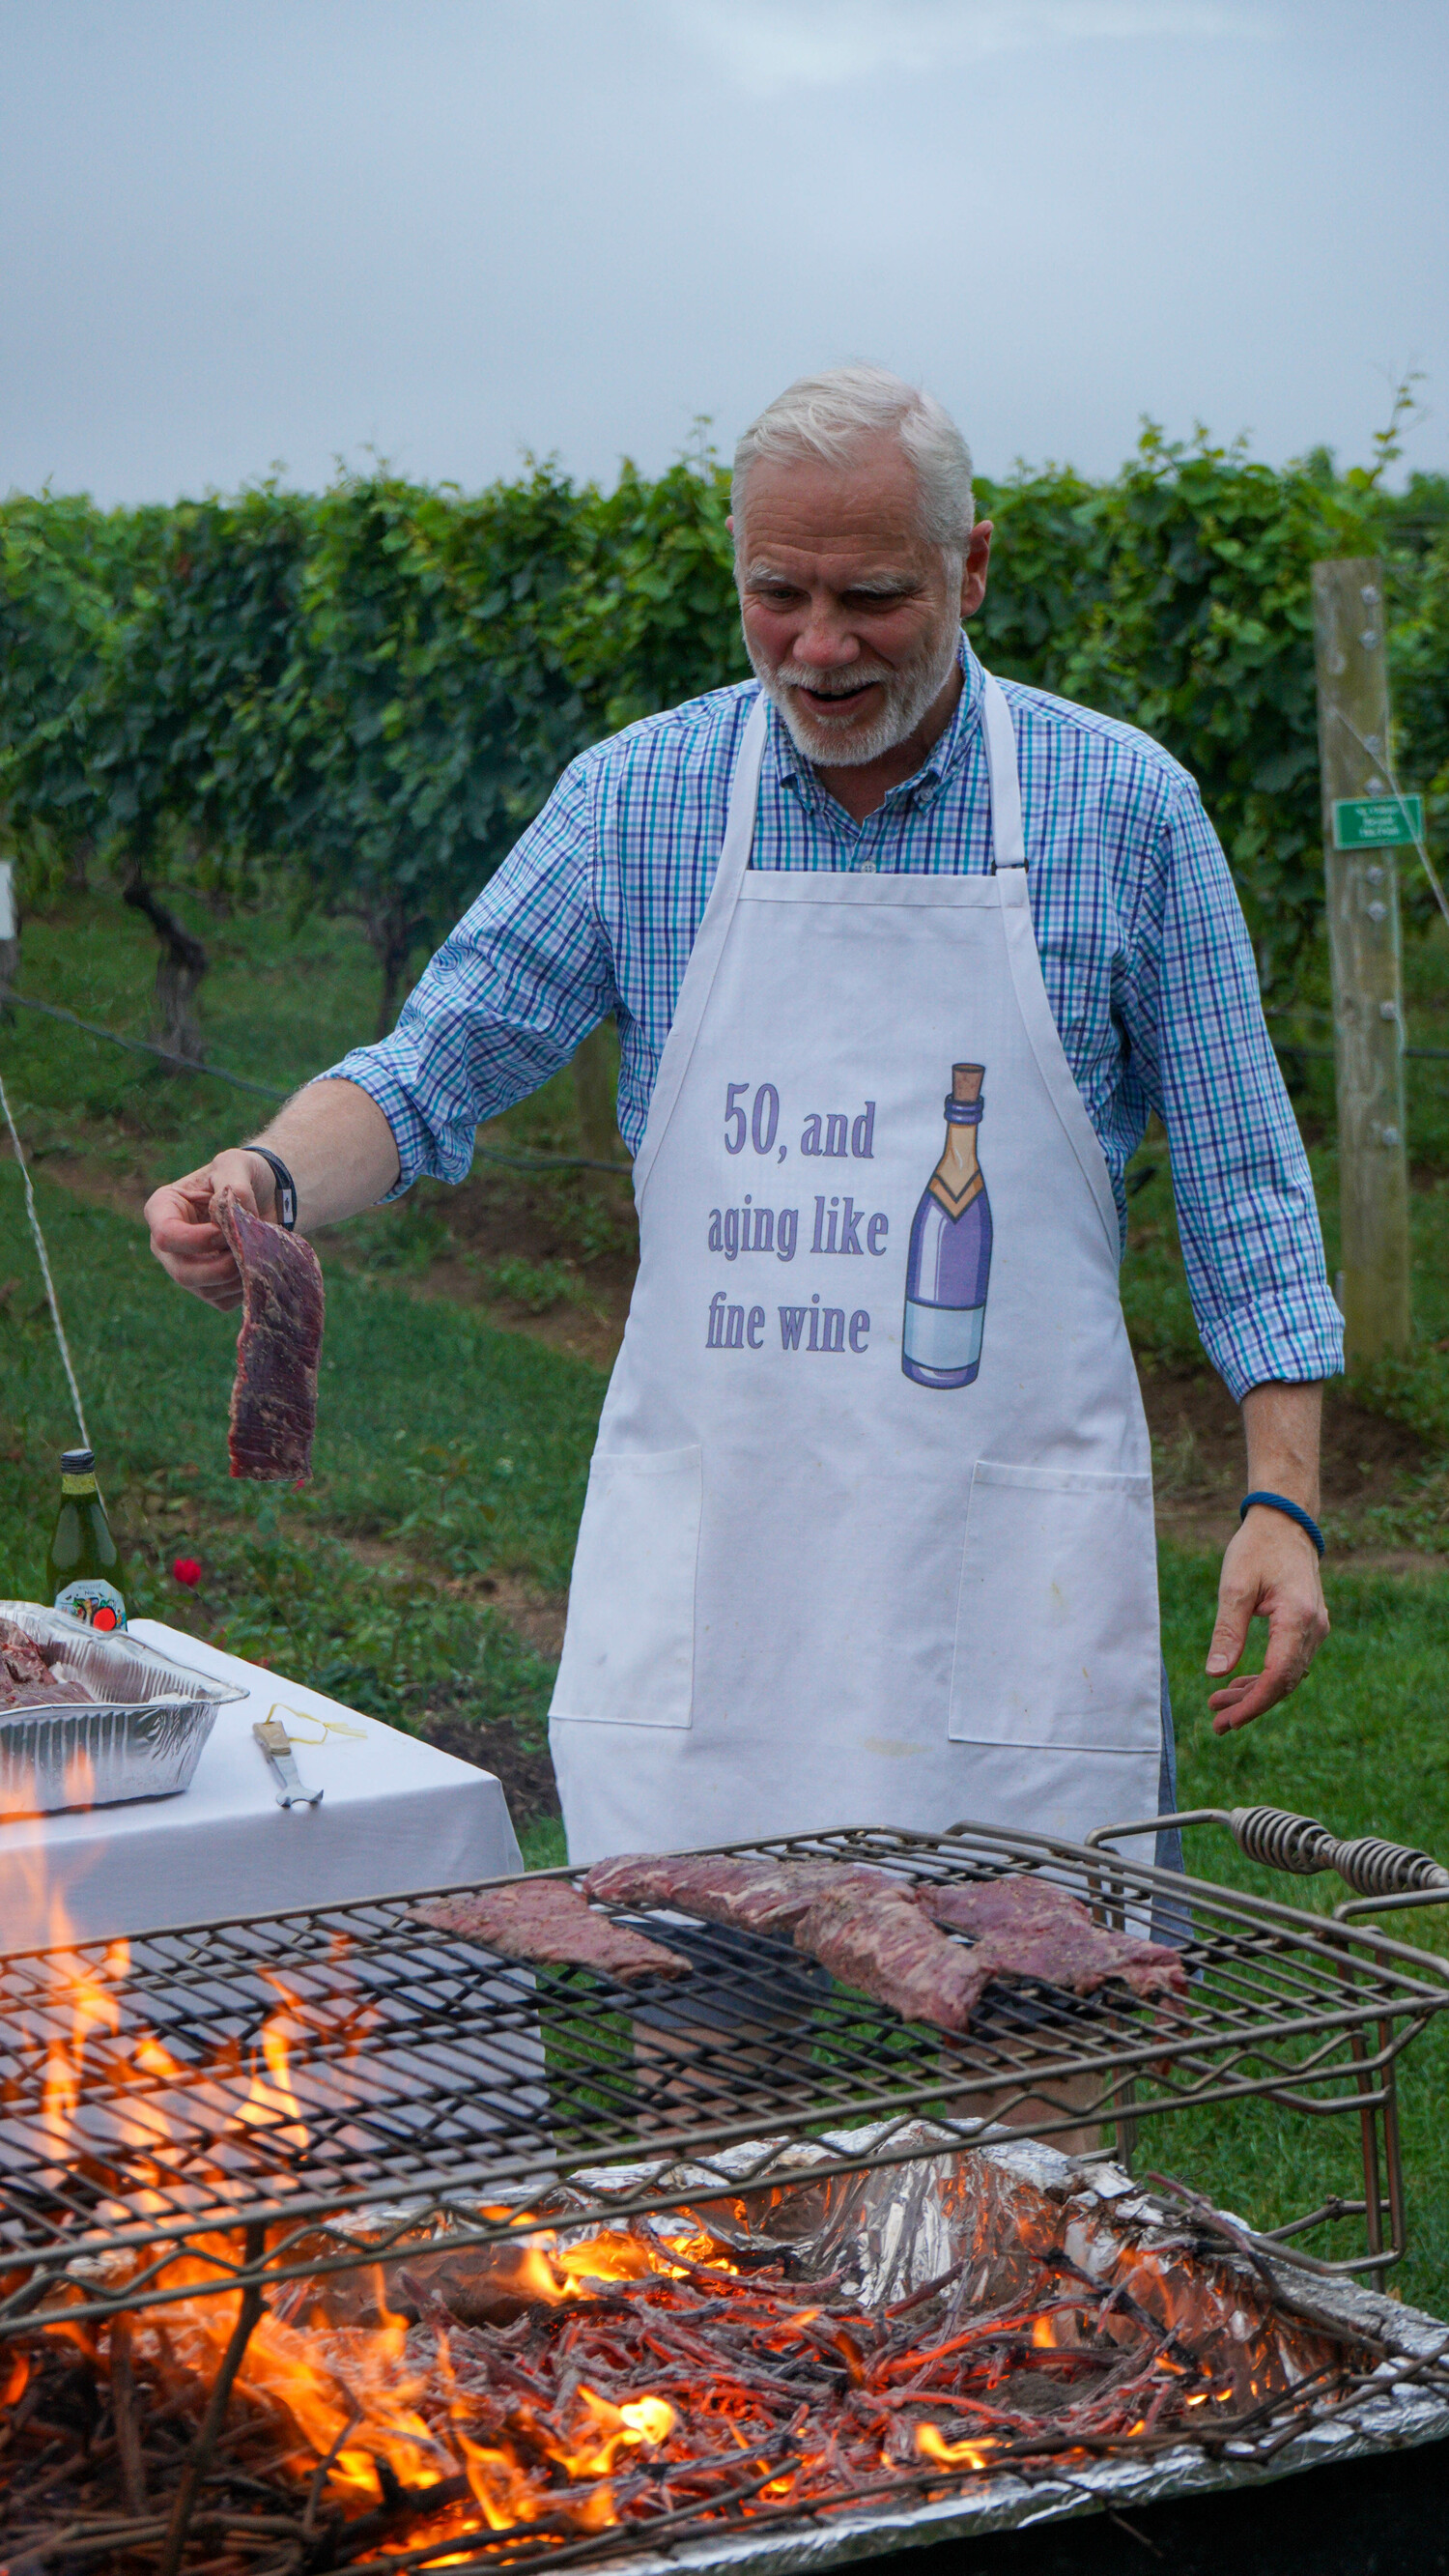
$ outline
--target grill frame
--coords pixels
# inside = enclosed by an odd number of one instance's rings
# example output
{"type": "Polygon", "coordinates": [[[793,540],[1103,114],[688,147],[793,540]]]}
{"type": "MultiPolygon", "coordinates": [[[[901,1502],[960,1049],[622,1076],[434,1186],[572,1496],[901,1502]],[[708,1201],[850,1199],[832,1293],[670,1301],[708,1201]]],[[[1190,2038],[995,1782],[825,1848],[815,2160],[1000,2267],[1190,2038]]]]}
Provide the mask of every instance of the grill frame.
{"type": "MultiPolygon", "coordinates": [[[[621,2116],[640,2090],[631,2059],[619,2051],[640,2002],[713,1992],[714,1977],[626,1994],[581,1971],[478,1964],[482,1946],[423,1925],[412,1894],[186,1926],[135,1938],[123,1979],[114,1943],[11,1952],[0,1963],[0,2337],[42,2321],[51,2284],[65,2276],[66,2313],[75,2320],[373,2261],[430,2210],[446,2214],[459,2246],[528,2233],[530,2205],[566,2170],[657,2158],[661,2137],[621,2116]],[[73,2181],[48,2182],[42,2106],[47,2055],[63,2044],[64,1963],[82,1963],[123,2019],[111,2040],[96,2021],[80,2073],[81,2119],[95,2132],[112,2105],[134,2123],[178,2091],[204,2114],[167,2190],[172,2204],[97,2221],[98,2187],[72,2156],[73,2181]],[[294,2147],[297,2113],[280,2103],[240,2128],[240,2104],[266,2080],[256,2042],[283,2005],[265,1972],[282,1973],[331,2035],[294,2052],[303,2118],[319,2136],[315,2094],[353,2070],[372,2087],[391,2063],[394,2101],[341,2104],[327,2134],[365,2126],[372,2141],[392,2121],[391,2162],[370,2174],[343,2138],[331,2165],[294,2147]],[[195,2053],[205,2030],[238,2040],[235,2077],[197,2067],[182,2088],[134,2072],[130,2057],[146,2031],[195,2053]],[[208,2200],[195,2184],[197,2158],[229,2118],[232,2176],[208,2200]],[[370,2219],[362,2251],[318,2253],[319,2222],[370,2219]],[[369,2013],[393,2015],[390,2056],[376,2026],[325,2007],[362,1989],[369,2013]],[[205,2280],[172,2285],[162,2276],[183,2250],[205,2265],[205,2280]],[[472,2138],[439,2142],[439,2128],[472,2119],[472,2138]],[[414,2008],[417,1985],[434,1990],[433,2018],[414,2008]],[[505,2114],[496,2087],[508,2073],[515,2093],[505,2114]]],[[[942,2080],[942,2037],[855,1998],[808,1996],[817,2062],[785,2081],[785,2050],[800,2051],[800,2020],[777,2048],[782,2080],[757,2081],[726,2034],[685,2053],[690,2078],[706,2092],[706,2117],[668,2128],[679,2184],[600,2196],[600,2217],[668,2210],[697,2199],[712,2154],[747,2140],[782,2141],[876,2124],[875,2166],[911,2159],[910,2128],[927,2116],[965,2148],[982,2141],[981,2096],[995,2125],[1031,2104],[1030,2130],[1049,2141],[1093,2118],[1114,2121],[1124,2150],[1142,2119],[1224,2100],[1265,2097],[1315,2116],[1355,2115],[1385,2125],[1395,2254],[1404,2236],[1393,2117],[1394,2060],[1449,1998],[1449,1963],[1360,1924],[1349,1925],[1063,1841],[965,1824],[936,1836],[870,1826],[752,1840],[715,1849],[871,1863],[906,1875],[972,1879],[1033,1867],[1118,1921],[1168,1907],[1192,1913],[1188,1963],[1199,1970],[1182,2035],[1137,2010],[1026,1991],[995,2006],[991,2035],[956,2048],[959,2082],[942,2080]],[[1096,2077],[1101,2101],[1083,2104],[1081,2084],[1096,2077]]],[[[1392,2260],[1371,2229],[1364,2269],[1392,2260]]],[[[667,1940],[664,1917],[625,1917],[667,1940]]],[[[718,1973],[738,2003],[738,1964],[718,1973]]],[[[859,2170],[858,2150],[827,2169],[859,2170]]],[[[761,1964],[778,1990],[779,1956],[761,1964]]],[[[1377,2140],[1368,2212],[1377,2202],[1377,2140]]]]}
{"type": "MultiPolygon", "coordinates": [[[[1063,2203],[1062,2232],[1093,2199],[1121,2244],[1208,2259],[1229,2296],[1235,2274],[1248,2297],[1343,2343],[1343,2371],[1311,2374],[1232,2423],[1195,2432],[1186,2424],[1073,2447],[1066,2462],[1051,2457],[1049,2420],[1042,2453],[1007,2454],[986,2470],[939,2465],[801,2499],[761,2496],[787,2461],[758,2452],[741,2463],[744,2475],[712,2496],[571,2538],[546,2519],[446,2538],[397,2536],[384,2562],[404,2573],[446,2561],[475,2576],[544,2576],[549,2568],[609,2571],[609,2576],[665,2576],[672,2566],[779,2576],[942,2539],[973,2537],[1072,2518],[1260,2486],[1317,2467],[1435,2443],[1449,2460],[1449,2326],[1350,2282],[1309,2277],[1290,2259],[1198,2204],[1187,2217],[1112,2168],[1074,2160],[1020,2137],[987,2143],[985,2153],[1008,2179],[1063,2203]]],[[[876,2217],[858,2215],[880,2298],[901,2257],[876,2217]]],[[[345,2523],[336,2533],[336,2576],[370,2576],[377,2533],[359,2535],[367,2555],[351,2556],[345,2523]]],[[[120,2545],[116,2520],[102,2514],[65,2526],[82,2548],[120,2545]]],[[[796,2157],[783,2180],[806,2191],[825,2168],[820,2157],[796,2157]]],[[[575,2183],[562,2194],[553,2221],[570,2236],[584,2201],[575,2183]]],[[[928,2162],[939,2155],[941,2139],[917,2132],[916,2156],[928,2162]]],[[[734,2184],[753,2168],[754,2148],[728,2159],[734,2184]]],[[[243,2318],[234,2334],[229,2360],[250,2330],[243,2318]]]]}

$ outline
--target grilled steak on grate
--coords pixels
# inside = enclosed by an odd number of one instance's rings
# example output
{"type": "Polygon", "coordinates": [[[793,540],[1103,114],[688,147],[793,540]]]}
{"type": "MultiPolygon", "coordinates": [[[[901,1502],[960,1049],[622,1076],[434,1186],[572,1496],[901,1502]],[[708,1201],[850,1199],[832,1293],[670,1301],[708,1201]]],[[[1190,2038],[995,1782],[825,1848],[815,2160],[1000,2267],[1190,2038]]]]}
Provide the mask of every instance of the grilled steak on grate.
{"type": "Polygon", "coordinates": [[[18,1706],[94,1704],[92,1692],[76,1677],[54,1673],[51,1667],[64,1653],[59,1643],[40,1643],[10,1621],[0,1621],[0,1710],[18,1706]]]}
{"type": "Polygon", "coordinates": [[[324,1294],[320,1266],[309,1242],[257,1217],[224,1188],[214,1198],[212,1213],[238,1264],[245,1296],[229,1422],[231,1476],[256,1480],[297,1482],[308,1478],[316,1419],[317,1369],[324,1321],[324,1294]]]}
{"type": "Polygon", "coordinates": [[[1085,1995],[1118,1980],[1143,1997],[1185,1996],[1188,1984],[1177,1952],[1102,1929],[1075,1898],[1035,1877],[1012,1876],[977,1886],[915,1889],[869,1866],[714,1854],[639,1855],[605,1859],[587,1871],[584,1893],[607,1906],[676,1908],[731,1928],[792,1939],[841,1981],[904,2015],[952,2031],[966,2030],[987,1986],[996,1979],[1033,1979],[1085,1995]],[[945,1938],[948,1928],[973,1935],[970,1950],[945,1938]]]}
{"type": "Polygon", "coordinates": [[[977,1967],[978,1953],[945,1940],[926,1915],[913,1892],[897,1883],[863,1891],[838,1884],[852,1873],[838,1869],[835,1886],[822,1893],[796,1926],[795,1945],[810,1952],[837,1978],[910,2019],[928,2022],[950,2031],[965,2031],[991,1971],[977,1967]]]}
{"type": "Polygon", "coordinates": [[[988,1975],[1035,1979],[1086,1996],[1110,1981],[1122,1981],[1142,1998],[1188,1995],[1188,1981],[1178,1952],[1095,1924],[1085,1906],[1063,1889],[1035,1875],[1013,1874],[982,1883],[927,1887],[920,1891],[920,1904],[938,1925],[972,1934],[976,1945],[970,1956],[988,1975]]]}
{"type": "Polygon", "coordinates": [[[731,1928],[780,1937],[791,1933],[822,1893],[853,1890],[857,1901],[870,1894],[894,1890],[900,1883],[873,1869],[834,1862],[773,1861],[742,1856],[706,1855],[628,1855],[596,1863],[582,1880],[586,1894],[610,1906],[674,1907],[731,1928]]]}
{"type": "Polygon", "coordinates": [[[559,1880],[524,1878],[513,1884],[442,1899],[416,1909],[437,1930],[476,1938],[503,1957],[541,1964],[576,1964],[628,1985],[652,1979],[684,1977],[692,1973],[691,1963],[674,1951],[610,1922],[607,1916],[591,1908],[571,1885],[559,1880]]]}

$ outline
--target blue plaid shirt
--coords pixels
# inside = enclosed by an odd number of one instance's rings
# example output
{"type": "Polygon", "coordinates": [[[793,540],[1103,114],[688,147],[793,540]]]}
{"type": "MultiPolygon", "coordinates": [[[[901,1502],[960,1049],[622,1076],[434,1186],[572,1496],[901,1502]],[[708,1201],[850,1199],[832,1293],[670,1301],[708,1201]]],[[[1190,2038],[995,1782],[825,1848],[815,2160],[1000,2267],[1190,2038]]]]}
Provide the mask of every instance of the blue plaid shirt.
{"type": "MultiPolygon", "coordinates": [[[[1263,1021],[1251,949],[1226,862],[1189,774],[1153,741],[1129,727],[1029,687],[1003,682],[1017,732],[1034,924],[1049,1002],[1111,1176],[1126,1241],[1125,1167],[1155,1110],[1167,1131],[1188,1284],[1206,1352],[1236,1398],[1261,1381],[1321,1379],[1342,1367],[1341,1318],[1329,1292],[1308,1164],[1263,1021]]],[[[619,1129],[632,1152],[641,1142],[660,1057],[722,844],[731,771],[757,685],[751,680],[645,720],[582,755],[424,972],[391,1036],[332,1067],[378,1101],[398,1141],[402,1191],[421,1173],[460,1182],[470,1169],[476,1128],[543,1083],[606,1013],[617,1013],[621,1042],[619,1129]]],[[[919,770],[859,824],[823,789],[772,709],[751,864],[758,868],[984,872],[990,865],[990,805],[979,665],[962,637],[965,686],[955,716],[919,770]]]]}

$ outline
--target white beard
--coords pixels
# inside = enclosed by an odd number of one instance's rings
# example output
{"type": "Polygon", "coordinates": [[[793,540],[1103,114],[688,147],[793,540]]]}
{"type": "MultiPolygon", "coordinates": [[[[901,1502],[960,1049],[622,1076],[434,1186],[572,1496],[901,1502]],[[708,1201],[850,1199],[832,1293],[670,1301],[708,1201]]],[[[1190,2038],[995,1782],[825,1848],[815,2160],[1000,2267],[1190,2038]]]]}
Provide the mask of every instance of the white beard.
{"type": "Polygon", "coordinates": [[[746,635],[746,645],[754,672],[781,716],[798,750],[813,763],[827,767],[861,766],[880,758],[910,736],[944,688],[959,653],[960,620],[954,620],[910,663],[894,671],[853,666],[839,678],[852,691],[868,679],[881,683],[885,698],[874,724],[862,729],[845,715],[835,721],[814,710],[807,712],[787,694],[792,687],[807,686],[819,692],[823,675],[786,662],[773,669],[757,655],[746,635]]]}

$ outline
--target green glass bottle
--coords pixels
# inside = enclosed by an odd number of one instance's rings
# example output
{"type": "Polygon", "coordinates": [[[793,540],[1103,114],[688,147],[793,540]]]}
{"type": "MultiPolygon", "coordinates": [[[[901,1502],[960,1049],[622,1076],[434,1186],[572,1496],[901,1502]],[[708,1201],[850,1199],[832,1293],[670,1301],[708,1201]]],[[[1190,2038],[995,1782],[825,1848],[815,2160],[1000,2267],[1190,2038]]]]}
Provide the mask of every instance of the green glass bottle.
{"type": "Polygon", "coordinates": [[[97,1486],[93,1451],[78,1448],[61,1454],[62,1493],[60,1507],[46,1561],[46,1587],[55,1607],[103,1632],[126,1628],[126,1603],[120,1588],[120,1558],[97,1486]]]}

